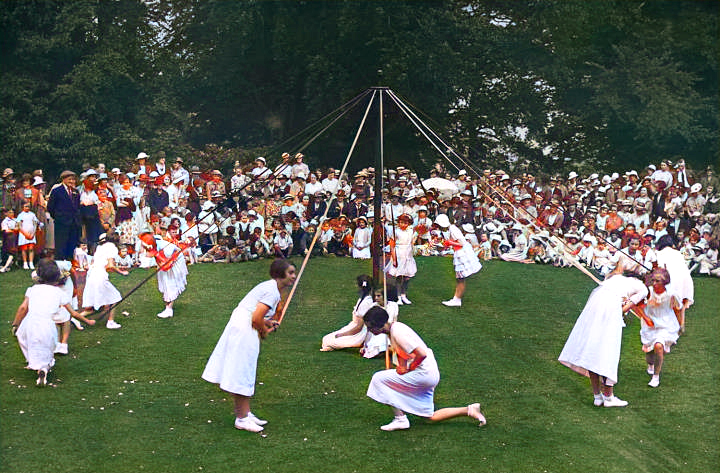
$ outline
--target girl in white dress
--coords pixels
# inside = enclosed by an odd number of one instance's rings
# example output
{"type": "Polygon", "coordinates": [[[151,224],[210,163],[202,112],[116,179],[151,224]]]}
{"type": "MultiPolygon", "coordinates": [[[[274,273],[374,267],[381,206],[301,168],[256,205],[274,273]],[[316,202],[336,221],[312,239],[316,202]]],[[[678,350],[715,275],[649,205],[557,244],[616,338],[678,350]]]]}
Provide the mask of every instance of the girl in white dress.
{"type": "Polygon", "coordinates": [[[614,396],[613,388],[618,379],[617,372],[621,349],[622,329],[625,325],[622,315],[646,298],[648,291],[640,279],[622,276],[624,270],[621,262],[598,287],[593,290],[582,312],[578,318],[558,359],[562,363],[580,374],[590,378],[595,406],[616,407],[624,407],[629,403],[614,396]]]}
{"type": "Polygon", "coordinates": [[[410,278],[414,277],[417,271],[417,267],[413,257],[413,248],[417,236],[410,225],[414,222],[412,218],[409,214],[401,214],[397,219],[397,226],[392,228],[394,233],[390,233],[391,260],[387,267],[387,273],[395,278],[399,293],[398,304],[412,304],[407,295],[407,291],[410,278]]]}
{"type": "MultiPolygon", "coordinates": [[[[382,290],[375,291],[375,300],[376,304],[382,306],[388,314],[390,323],[397,321],[399,312],[398,299],[398,293],[397,288],[393,285],[388,284],[386,288],[385,295],[382,290]],[[383,303],[384,295],[386,298],[384,305],[383,303]]],[[[364,358],[373,358],[379,354],[385,352],[389,345],[389,337],[384,334],[380,334],[376,335],[367,331],[366,338],[363,347],[360,351],[364,358]]]]}
{"type": "Polygon", "coordinates": [[[17,218],[19,232],[18,235],[18,247],[21,251],[24,269],[34,269],[34,252],[37,241],[36,237],[36,233],[40,225],[40,222],[36,215],[31,210],[31,206],[29,202],[25,202],[21,211],[17,218]]]}
{"type": "Polygon", "coordinates": [[[337,349],[356,347],[362,347],[366,337],[367,333],[366,329],[363,323],[363,318],[365,314],[375,303],[373,296],[372,280],[370,276],[364,275],[357,276],[357,283],[359,290],[359,297],[354,307],[352,314],[352,320],[344,327],[328,334],[323,337],[320,351],[331,351],[337,349]]]}
{"type": "Polygon", "coordinates": [[[367,226],[367,220],[365,216],[361,216],[356,219],[357,228],[355,230],[352,243],[352,257],[358,259],[371,259],[371,254],[370,247],[372,239],[372,229],[367,226]]]}
{"type": "Polygon", "coordinates": [[[165,309],[156,315],[160,318],[168,318],[173,317],[174,313],[173,308],[174,302],[184,290],[187,284],[187,279],[188,271],[183,252],[186,247],[181,243],[176,244],[147,232],[138,235],[144,248],[149,254],[154,256],[158,266],[157,279],[158,277],[158,288],[162,295],[165,303],[165,309]]]}
{"type": "Polygon", "coordinates": [[[458,307],[462,305],[462,300],[466,287],[465,279],[481,270],[482,266],[470,243],[465,238],[462,231],[458,227],[451,223],[446,214],[441,214],[437,216],[435,223],[442,229],[444,238],[444,245],[450,247],[454,247],[453,258],[453,263],[456,275],[456,286],[454,296],[451,300],[441,302],[445,305],[452,307],[458,307]]]}
{"type": "Polygon", "coordinates": [[[642,318],[640,334],[642,349],[646,354],[646,360],[648,364],[647,371],[652,377],[648,385],[654,388],[660,384],[660,376],[664,363],[664,354],[670,352],[672,345],[676,344],[685,310],[678,296],[669,292],[668,288],[670,283],[671,277],[668,271],[663,268],[657,268],[648,275],[647,282],[649,289],[649,294],[644,312],[653,322],[652,328],[642,318]]]}
{"type": "Polygon", "coordinates": [[[115,266],[115,260],[118,255],[118,250],[116,244],[119,240],[118,234],[111,232],[104,235],[100,235],[99,242],[88,271],[82,300],[85,308],[83,315],[91,314],[93,309],[106,311],[110,308],[106,328],[111,329],[118,329],[122,326],[115,321],[114,311],[109,307],[122,300],[122,296],[110,281],[108,273],[112,271],[127,276],[127,271],[119,269],[115,266]]]}
{"type": "Polygon", "coordinates": [[[389,336],[391,345],[398,359],[396,368],[376,372],[373,376],[367,391],[369,397],[381,403],[392,407],[395,417],[389,424],[381,426],[381,430],[390,431],[410,428],[406,412],[435,421],[439,421],[462,416],[469,416],[479,421],[481,427],[487,421],[481,412],[479,403],[470,404],[466,407],[454,407],[435,410],[434,403],[434,391],[440,380],[440,374],[433,352],[411,328],[400,322],[390,322],[388,314],[382,307],[377,306],[370,309],[365,316],[364,322],[368,330],[375,335],[384,334],[389,336]]]}
{"type": "Polygon", "coordinates": [[[12,326],[13,333],[17,336],[18,342],[26,360],[28,369],[36,370],[38,375],[37,382],[38,386],[46,385],[48,373],[55,363],[54,354],[58,338],[58,333],[54,319],[63,308],[76,318],[80,315],[72,308],[70,297],[61,287],[65,282],[58,267],[53,260],[43,259],[38,263],[36,284],[27,289],[24,299],[17,311],[12,326]]]}
{"type": "Polygon", "coordinates": [[[212,383],[218,384],[221,389],[232,394],[234,399],[235,425],[236,429],[260,432],[267,421],[259,419],[250,411],[250,400],[254,394],[256,377],[257,362],[260,349],[260,341],[277,327],[277,321],[271,320],[281,299],[281,291],[292,285],[296,277],[295,267],[286,259],[277,259],[270,265],[270,279],[255,286],[240,302],[234,311],[206,365],[202,378],[212,383]]]}

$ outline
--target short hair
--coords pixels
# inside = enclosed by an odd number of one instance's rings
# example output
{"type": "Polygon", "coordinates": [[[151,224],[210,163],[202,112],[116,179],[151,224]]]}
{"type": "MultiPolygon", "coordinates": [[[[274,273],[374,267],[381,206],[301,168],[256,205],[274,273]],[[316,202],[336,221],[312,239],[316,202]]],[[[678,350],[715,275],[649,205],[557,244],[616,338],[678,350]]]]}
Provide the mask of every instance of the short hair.
{"type": "Polygon", "coordinates": [[[669,247],[674,248],[675,244],[674,238],[671,235],[667,234],[659,238],[656,244],[656,250],[659,251],[667,247],[669,247]]]}
{"type": "Polygon", "coordinates": [[[379,306],[372,306],[366,313],[364,317],[364,323],[369,330],[378,329],[382,327],[388,322],[389,318],[387,311],[383,308],[379,306]]]}
{"type": "Polygon", "coordinates": [[[657,267],[646,276],[645,283],[647,285],[652,285],[656,281],[658,281],[665,285],[669,284],[671,279],[669,272],[665,268],[661,267],[657,267]]]}
{"type": "Polygon", "coordinates": [[[270,267],[270,277],[273,279],[278,279],[285,278],[288,269],[292,266],[294,266],[289,260],[285,259],[278,258],[273,261],[270,267]]]}

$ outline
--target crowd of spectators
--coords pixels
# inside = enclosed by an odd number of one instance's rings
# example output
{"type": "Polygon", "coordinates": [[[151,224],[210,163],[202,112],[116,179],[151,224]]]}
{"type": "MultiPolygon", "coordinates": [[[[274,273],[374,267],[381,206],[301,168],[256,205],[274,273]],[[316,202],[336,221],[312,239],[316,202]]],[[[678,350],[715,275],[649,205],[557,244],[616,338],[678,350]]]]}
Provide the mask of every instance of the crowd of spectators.
{"type": "MultiPolygon", "coordinates": [[[[153,160],[143,151],[129,169],[106,169],[104,164],[86,165],[80,174],[65,170],[56,185],[45,183],[42,169],[17,176],[12,169],[4,169],[0,185],[3,210],[1,271],[8,271],[16,265],[30,269],[42,249],[54,249],[56,259],[74,259],[82,242],[91,255],[101,234],[113,231],[119,235],[124,266],[152,267],[154,259],[144,254],[137,234],[149,230],[169,240],[186,243],[187,262],[237,262],[266,257],[305,255],[319,231],[313,254],[368,258],[374,220],[373,187],[375,169],[367,168],[342,176],[333,168],[311,169],[302,155],[283,154],[281,164],[270,169],[262,156],[246,166],[236,162],[232,172],[188,166],[179,157],[166,164],[164,157],[153,160]]],[[[401,166],[385,172],[381,216],[384,233],[392,235],[394,222],[404,213],[413,220],[416,256],[450,255],[453,248],[444,246],[442,230],[432,222],[442,212],[467,234],[480,259],[500,258],[512,261],[566,265],[569,254],[600,273],[609,272],[624,254],[639,274],[652,267],[654,245],[662,235],[671,235],[694,273],[720,276],[718,264],[718,181],[710,167],[695,173],[682,161],[651,164],[645,169],[586,175],[570,174],[540,176],[487,169],[475,177],[465,170],[449,173],[439,162],[425,177],[401,166]]]]}

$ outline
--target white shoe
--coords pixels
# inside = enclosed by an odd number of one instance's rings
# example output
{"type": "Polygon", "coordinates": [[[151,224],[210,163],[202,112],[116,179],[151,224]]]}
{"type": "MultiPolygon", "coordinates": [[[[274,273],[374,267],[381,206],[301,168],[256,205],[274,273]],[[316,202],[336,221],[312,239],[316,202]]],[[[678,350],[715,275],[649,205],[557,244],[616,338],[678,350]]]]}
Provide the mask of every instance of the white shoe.
{"type": "Polygon", "coordinates": [[[654,365],[648,364],[646,372],[650,375],[654,375],[654,365]]]}
{"type": "Polygon", "coordinates": [[[106,324],[106,327],[109,329],[117,329],[121,328],[121,324],[118,323],[113,320],[108,320],[106,324]]]}
{"type": "Polygon", "coordinates": [[[269,422],[266,420],[260,419],[251,412],[248,412],[247,418],[249,419],[256,424],[260,426],[264,426],[269,422]]]}
{"type": "Polygon", "coordinates": [[[260,432],[264,430],[264,428],[252,421],[248,416],[244,418],[236,418],[234,425],[236,429],[249,431],[254,433],[260,432]]]}
{"type": "Polygon", "coordinates": [[[29,262],[28,265],[30,270],[31,269],[35,269],[33,262],[29,262]]]}
{"type": "Polygon", "coordinates": [[[71,322],[76,328],[76,329],[81,331],[85,329],[84,328],[80,321],[73,317],[71,318],[71,322]]]}
{"type": "Polygon", "coordinates": [[[173,314],[173,309],[167,308],[161,312],[157,314],[157,317],[162,318],[169,318],[173,317],[174,313],[173,314]]]}
{"type": "Polygon", "coordinates": [[[593,402],[594,406],[598,407],[603,406],[603,398],[602,394],[594,394],[594,398],[593,402]]]}
{"type": "Polygon", "coordinates": [[[397,305],[400,306],[404,305],[404,304],[401,297],[398,297],[397,301],[397,305]]]}
{"type": "Polygon", "coordinates": [[[23,269],[30,269],[27,262],[24,262],[23,265],[23,269]]]}
{"type": "Polygon", "coordinates": [[[480,403],[475,403],[468,406],[468,416],[469,416],[479,421],[479,426],[484,426],[486,423],[486,419],[480,410],[480,403]]]}
{"type": "Polygon", "coordinates": [[[654,388],[659,386],[660,382],[660,376],[658,375],[653,375],[651,379],[647,385],[654,388]]]}
{"type": "Polygon", "coordinates": [[[391,423],[381,426],[381,430],[386,431],[390,431],[408,429],[410,426],[409,421],[406,415],[403,415],[399,417],[395,417],[391,423]]]}
{"type": "Polygon", "coordinates": [[[68,344],[64,343],[57,343],[54,352],[56,354],[68,355],[68,344]]]}
{"type": "Polygon", "coordinates": [[[400,296],[400,298],[403,302],[403,303],[407,305],[411,305],[412,303],[407,297],[407,296],[403,294],[403,295],[400,296]]]}
{"type": "Polygon", "coordinates": [[[38,370],[38,377],[36,381],[36,385],[39,386],[43,386],[47,385],[47,377],[48,373],[47,369],[40,369],[42,370],[38,370]]]}
{"type": "Polygon", "coordinates": [[[610,398],[603,396],[603,403],[604,407],[624,407],[628,405],[628,402],[620,399],[617,397],[613,395],[614,396],[608,397],[610,398]]]}
{"type": "Polygon", "coordinates": [[[449,307],[459,307],[463,304],[462,303],[461,299],[453,298],[447,301],[442,301],[442,304],[449,307]]]}

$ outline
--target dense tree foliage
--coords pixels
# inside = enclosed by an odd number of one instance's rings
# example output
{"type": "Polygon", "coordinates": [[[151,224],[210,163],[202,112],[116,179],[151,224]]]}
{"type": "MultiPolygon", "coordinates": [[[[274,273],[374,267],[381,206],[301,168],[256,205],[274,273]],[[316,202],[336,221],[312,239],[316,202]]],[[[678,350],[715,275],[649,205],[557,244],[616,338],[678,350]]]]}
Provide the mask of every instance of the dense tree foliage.
{"type": "MultiPolygon", "coordinates": [[[[389,86],[462,153],[477,162],[550,171],[594,165],[641,165],[664,158],[682,156],[696,167],[718,162],[718,3],[710,1],[436,1],[390,2],[356,1],[92,0],[60,1],[0,1],[1,94],[0,109],[0,159],[2,166],[43,167],[52,171],[90,161],[121,165],[141,150],[224,164],[270,150],[371,86],[389,86]]],[[[389,161],[424,167],[437,158],[392,103],[385,104],[386,147],[389,161]]],[[[364,108],[360,105],[306,150],[316,164],[336,164],[348,149],[364,108]]],[[[370,161],[375,152],[375,116],[357,149],[362,161],[370,161]]],[[[288,151],[301,143],[287,143],[288,151]]]]}

